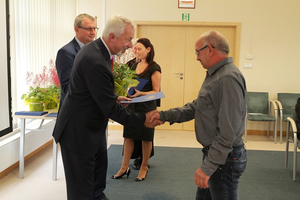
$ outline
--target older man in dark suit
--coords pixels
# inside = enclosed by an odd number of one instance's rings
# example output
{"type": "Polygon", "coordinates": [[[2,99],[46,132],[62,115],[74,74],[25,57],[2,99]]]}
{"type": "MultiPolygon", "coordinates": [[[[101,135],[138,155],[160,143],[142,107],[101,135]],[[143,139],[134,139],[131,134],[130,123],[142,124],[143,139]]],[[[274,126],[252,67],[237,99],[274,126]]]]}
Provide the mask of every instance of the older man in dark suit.
{"type": "Polygon", "coordinates": [[[94,40],[95,34],[98,29],[96,26],[94,17],[87,14],[79,14],[75,19],[74,24],[74,28],[76,35],[71,41],[60,49],[57,54],[56,61],[56,67],[61,87],[60,102],[60,106],[64,99],[68,90],[69,85],[69,81],[71,72],[75,57],[79,50],[86,44],[94,40]]]}
{"type": "Polygon", "coordinates": [[[102,37],[84,46],[78,53],[75,59],[70,79],[69,90],[61,106],[57,119],[53,134],[55,141],[60,143],[65,173],[67,188],[67,195],[69,200],[80,199],[108,199],[103,192],[106,185],[107,159],[107,148],[105,131],[107,126],[108,117],[124,125],[139,128],[144,124],[148,126],[149,122],[148,115],[138,115],[128,110],[117,102],[128,99],[129,98],[117,96],[114,91],[114,81],[111,69],[111,59],[114,54],[119,55],[128,48],[132,47],[131,41],[134,36],[134,27],[131,20],[121,16],[115,16],[109,19],[103,32],[102,37]],[[146,119],[147,123],[143,123],[146,119]]]}

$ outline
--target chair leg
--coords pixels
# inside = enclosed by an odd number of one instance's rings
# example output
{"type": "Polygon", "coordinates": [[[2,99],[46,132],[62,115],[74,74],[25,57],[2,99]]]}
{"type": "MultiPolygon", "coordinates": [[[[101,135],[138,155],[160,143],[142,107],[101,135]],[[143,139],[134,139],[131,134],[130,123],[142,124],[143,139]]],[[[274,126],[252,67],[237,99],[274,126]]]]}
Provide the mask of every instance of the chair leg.
{"type": "Polygon", "coordinates": [[[277,142],[277,126],[276,128],[277,124],[275,120],[274,123],[273,131],[274,141],[275,145],[277,142]]]}
{"type": "Polygon", "coordinates": [[[293,132],[294,146],[294,156],[293,171],[293,181],[296,181],[296,177],[297,165],[297,134],[293,132]]]}
{"type": "Polygon", "coordinates": [[[280,119],[280,144],[282,144],[282,123],[283,125],[282,119],[280,119]]]}
{"type": "Polygon", "coordinates": [[[289,132],[290,128],[289,130],[290,123],[288,121],[287,126],[287,130],[286,141],[286,145],[285,160],[285,168],[288,168],[288,160],[289,146],[289,132]]]}
{"type": "Polygon", "coordinates": [[[269,139],[270,131],[270,120],[268,123],[268,129],[267,136],[269,139]]]}

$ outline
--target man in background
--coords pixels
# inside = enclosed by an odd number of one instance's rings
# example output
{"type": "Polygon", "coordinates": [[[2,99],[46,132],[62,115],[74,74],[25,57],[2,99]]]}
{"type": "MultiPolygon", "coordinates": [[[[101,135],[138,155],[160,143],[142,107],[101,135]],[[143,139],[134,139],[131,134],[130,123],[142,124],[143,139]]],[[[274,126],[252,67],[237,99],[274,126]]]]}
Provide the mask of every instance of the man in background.
{"type": "Polygon", "coordinates": [[[61,106],[63,101],[65,97],[69,87],[69,81],[71,72],[75,57],[79,50],[86,44],[94,40],[97,29],[94,17],[87,14],[79,14],[75,19],[74,24],[74,28],[76,36],[67,44],[60,49],[57,54],[56,61],[56,67],[61,87],[60,102],[61,106]]]}
{"type": "Polygon", "coordinates": [[[238,200],[238,180],[244,171],[246,166],[247,159],[246,152],[242,138],[244,127],[246,111],[246,95],[247,93],[245,80],[242,74],[236,66],[234,66],[232,57],[228,57],[229,51],[229,44],[226,38],[217,31],[209,31],[200,36],[195,45],[197,59],[207,71],[206,77],[199,92],[197,99],[190,103],[178,108],[174,108],[167,111],[153,112],[152,120],[170,121],[170,124],[186,122],[195,119],[195,129],[198,142],[203,145],[203,161],[200,167],[196,171],[194,178],[198,188],[196,196],[196,200],[223,200],[227,199],[234,200],[238,200]]]}

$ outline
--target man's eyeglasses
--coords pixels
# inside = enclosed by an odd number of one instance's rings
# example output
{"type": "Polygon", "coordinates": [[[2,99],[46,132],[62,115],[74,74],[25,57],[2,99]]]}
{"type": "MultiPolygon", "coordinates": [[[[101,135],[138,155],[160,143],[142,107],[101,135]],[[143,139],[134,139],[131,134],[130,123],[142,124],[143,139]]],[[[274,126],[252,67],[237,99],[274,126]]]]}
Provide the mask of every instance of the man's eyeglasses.
{"type": "Polygon", "coordinates": [[[207,48],[208,45],[204,46],[204,47],[200,49],[195,51],[195,53],[198,57],[200,53],[200,52],[206,48],[207,48]]]}
{"type": "MultiPolygon", "coordinates": [[[[200,49],[195,51],[195,53],[198,57],[200,53],[200,52],[209,46],[207,45],[204,46],[204,47],[200,49]]],[[[210,47],[214,48],[216,47],[212,46],[210,47]]]]}
{"type": "Polygon", "coordinates": [[[79,28],[84,29],[90,31],[90,32],[94,30],[96,32],[100,29],[96,27],[94,28],[86,28],[79,26],[78,25],[79,28]]]}

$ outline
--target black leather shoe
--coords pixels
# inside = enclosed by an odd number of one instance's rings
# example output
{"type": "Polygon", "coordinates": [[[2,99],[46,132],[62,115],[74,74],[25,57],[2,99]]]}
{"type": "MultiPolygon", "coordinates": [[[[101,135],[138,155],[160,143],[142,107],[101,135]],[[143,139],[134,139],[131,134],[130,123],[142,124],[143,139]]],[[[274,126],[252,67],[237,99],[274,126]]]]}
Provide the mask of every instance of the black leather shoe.
{"type": "Polygon", "coordinates": [[[136,176],[135,181],[139,182],[145,180],[146,177],[149,170],[150,169],[147,169],[146,176],[143,178],[137,177],[136,176]]]}
{"type": "Polygon", "coordinates": [[[119,176],[114,175],[110,178],[115,179],[119,179],[123,177],[125,175],[127,175],[127,180],[131,172],[130,168],[128,168],[123,174],[119,176]]]}

